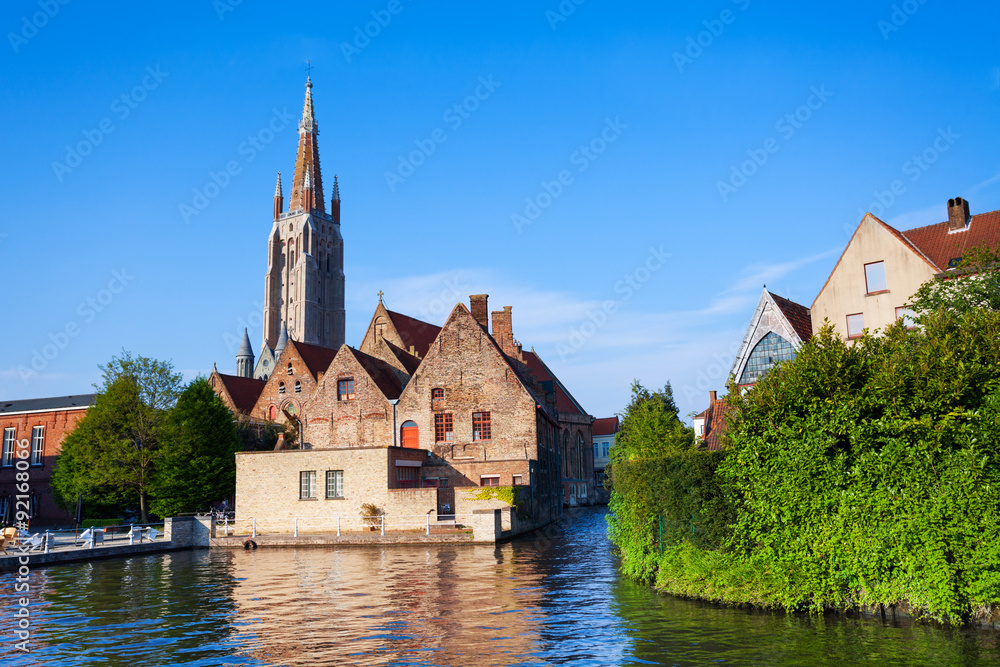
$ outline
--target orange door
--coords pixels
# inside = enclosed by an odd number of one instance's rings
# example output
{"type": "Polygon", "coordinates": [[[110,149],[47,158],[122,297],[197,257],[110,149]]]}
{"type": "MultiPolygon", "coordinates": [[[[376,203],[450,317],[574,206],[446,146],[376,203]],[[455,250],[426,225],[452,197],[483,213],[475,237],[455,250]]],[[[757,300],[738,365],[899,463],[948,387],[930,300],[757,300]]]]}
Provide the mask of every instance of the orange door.
{"type": "Polygon", "coordinates": [[[405,448],[419,448],[419,430],[416,424],[411,421],[406,421],[401,428],[401,446],[405,448]]]}

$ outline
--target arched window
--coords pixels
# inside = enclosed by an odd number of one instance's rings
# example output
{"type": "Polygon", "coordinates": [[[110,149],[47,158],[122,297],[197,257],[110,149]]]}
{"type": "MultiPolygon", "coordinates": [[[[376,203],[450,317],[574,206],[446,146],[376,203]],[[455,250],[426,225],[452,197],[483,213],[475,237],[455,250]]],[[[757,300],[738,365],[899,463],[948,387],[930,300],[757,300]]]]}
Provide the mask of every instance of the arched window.
{"type": "Polygon", "coordinates": [[[293,368],[291,363],[289,362],[287,366],[287,373],[288,375],[292,375],[293,373],[293,368]]]}
{"type": "Polygon", "coordinates": [[[563,431],[562,440],[562,445],[561,449],[563,466],[563,477],[569,478],[569,443],[568,432],[563,431]]]}
{"type": "Polygon", "coordinates": [[[577,469],[577,473],[576,477],[579,479],[585,479],[584,454],[584,439],[582,434],[578,433],[577,438],[576,453],[577,469]]]}
{"type": "Polygon", "coordinates": [[[285,386],[284,382],[279,382],[279,386],[278,390],[279,394],[284,394],[285,392],[285,386]]]}
{"type": "Polygon", "coordinates": [[[295,393],[301,393],[301,385],[299,381],[295,381],[295,393]]]}
{"type": "Polygon", "coordinates": [[[411,420],[407,420],[401,425],[400,442],[402,447],[407,448],[419,448],[419,429],[416,423],[411,420]]]}
{"type": "Polygon", "coordinates": [[[277,409],[276,406],[272,405],[269,408],[268,416],[269,414],[269,420],[274,421],[276,418],[277,409]]]}
{"type": "Polygon", "coordinates": [[[750,355],[738,383],[744,385],[752,384],[774,366],[780,362],[794,359],[796,352],[793,346],[786,340],[773,332],[769,332],[757,343],[750,355]]]}

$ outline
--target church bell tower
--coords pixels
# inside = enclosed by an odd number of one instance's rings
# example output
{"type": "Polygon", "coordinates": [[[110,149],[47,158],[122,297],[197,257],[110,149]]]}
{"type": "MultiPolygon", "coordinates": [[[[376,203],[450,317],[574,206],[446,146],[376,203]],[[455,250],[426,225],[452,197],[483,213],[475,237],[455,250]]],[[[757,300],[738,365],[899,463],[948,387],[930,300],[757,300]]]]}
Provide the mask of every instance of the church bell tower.
{"type": "Polygon", "coordinates": [[[336,175],[334,179],[330,213],[325,208],[317,138],[320,131],[314,115],[311,78],[307,78],[303,114],[298,126],[298,148],[289,202],[286,209],[280,171],[275,186],[273,221],[268,243],[268,266],[265,283],[263,347],[274,350],[284,324],[291,340],[337,349],[345,342],[344,276],[343,269],[343,240],[340,230],[340,194],[336,175]]]}

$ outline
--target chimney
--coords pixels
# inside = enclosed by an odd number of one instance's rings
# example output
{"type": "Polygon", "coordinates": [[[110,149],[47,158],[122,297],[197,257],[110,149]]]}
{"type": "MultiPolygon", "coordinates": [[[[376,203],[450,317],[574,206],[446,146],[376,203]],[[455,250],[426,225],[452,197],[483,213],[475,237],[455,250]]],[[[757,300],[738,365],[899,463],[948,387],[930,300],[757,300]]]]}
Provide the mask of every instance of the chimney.
{"type": "Polygon", "coordinates": [[[957,197],[948,201],[948,214],[949,230],[954,231],[961,230],[967,228],[971,218],[968,202],[961,197],[957,197]]]}
{"type": "Polygon", "coordinates": [[[717,400],[717,391],[713,390],[709,392],[710,396],[710,405],[714,404],[717,400]]]}
{"type": "Polygon", "coordinates": [[[503,352],[507,355],[512,357],[515,356],[515,350],[512,329],[512,323],[511,306],[505,306],[503,311],[492,311],[492,336],[503,352]]]}
{"type": "Polygon", "coordinates": [[[480,294],[478,295],[470,295],[470,306],[471,314],[484,329],[489,332],[488,299],[488,294],[480,294]]]}

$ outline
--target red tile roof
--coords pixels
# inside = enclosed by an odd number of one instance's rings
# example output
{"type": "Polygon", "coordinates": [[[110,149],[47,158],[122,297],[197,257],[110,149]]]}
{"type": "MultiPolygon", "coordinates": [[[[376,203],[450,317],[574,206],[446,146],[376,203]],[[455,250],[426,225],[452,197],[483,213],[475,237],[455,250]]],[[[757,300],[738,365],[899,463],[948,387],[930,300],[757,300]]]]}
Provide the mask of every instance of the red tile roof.
{"type": "Polygon", "coordinates": [[[260,380],[217,373],[226,390],[239,412],[249,413],[253,408],[266,384],[265,380],[260,380]]]}
{"type": "Polygon", "coordinates": [[[393,356],[400,361],[408,374],[412,376],[416,370],[420,363],[420,359],[412,355],[408,352],[399,348],[388,341],[383,339],[381,343],[385,344],[393,356]]]}
{"type": "Polygon", "coordinates": [[[440,331],[441,327],[419,320],[397,312],[386,310],[407,351],[410,346],[414,347],[418,355],[422,358],[426,355],[431,345],[440,331]]]}
{"type": "Polygon", "coordinates": [[[561,413],[585,415],[586,413],[562,384],[550,371],[537,354],[533,352],[522,352],[523,359],[528,368],[538,381],[553,381],[556,396],[556,408],[561,413]]]}
{"type": "Polygon", "coordinates": [[[598,436],[613,435],[618,431],[619,425],[619,419],[616,415],[615,417],[603,418],[595,419],[592,426],[593,432],[593,436],[598,436]]]}
{"type": "Polygon", "coordinates": [[[972,216],[970,224],[964,231],[950,232],[948,221],[901,232],[904,237],[918,249],[941,271],[947,270],[950,260],[962,257],[967,250],[976,247],[984,247],[995,248],[1000,247],[1000,210],[972,216]]]}
{"type": "Polygon", "coordinates": [[[400,395],[403,388],[393,367],[384,361],[353,348],[349,348],[351,352],[375,383],[387,399],[397,399],[400,395]]]}
{"type": "Polygon", "coordinates": [[[712,450],[717,450],[722,449],[722,436],[728,429],[728,422],[725,416],[732,410],[724,398],[712,402],[707,411],[709,413],[705,425],[705,434],[703,442],[704,449],[712,450]]]}
{"type": "Polygon", "coordinates": [[[769,292],[770,295],[773,299],[799,337],[803,342],[809,339],[812,334],[811,312],[809,308],[769,292]]]}
{"type": "Polygon", "coordinates": [[[319,373],[325,373],[336,354],[336,349],[298,342],[299,341],[289,341],[294,345],[313,377],[317,378],[319,373]]]}

